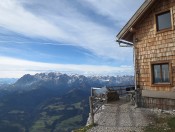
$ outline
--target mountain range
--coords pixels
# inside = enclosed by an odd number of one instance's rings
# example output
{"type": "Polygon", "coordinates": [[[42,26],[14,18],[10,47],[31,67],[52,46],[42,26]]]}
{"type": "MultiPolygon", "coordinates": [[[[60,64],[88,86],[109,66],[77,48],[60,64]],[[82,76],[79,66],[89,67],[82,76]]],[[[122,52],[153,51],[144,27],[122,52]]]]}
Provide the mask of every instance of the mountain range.
{"type": "Polygon", "coordinates": [[[27,74],[20,78],[13,84],[0,85],[0,131],[9,132],[65,132],[69,132],[74,129],[78,128],[86,124],[87,118],[89,114],[89,105],[88,100],[90,93],[91,87],[113,86],[124,85],[134,85],[134,76],[87,76],[74,74],[70,75],[66,74],[52,72],[50,73],[41,73],[33,75],[27,74]]]}

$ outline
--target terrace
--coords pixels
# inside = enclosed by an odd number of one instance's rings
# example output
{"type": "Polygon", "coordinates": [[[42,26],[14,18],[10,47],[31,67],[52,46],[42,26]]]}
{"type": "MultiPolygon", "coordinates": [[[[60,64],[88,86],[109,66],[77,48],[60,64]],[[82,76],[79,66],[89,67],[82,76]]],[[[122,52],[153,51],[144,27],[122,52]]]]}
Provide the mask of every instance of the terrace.
{"type": "Polygon", "coordinates": [[[92,88],[91,92],[90,103],[90,117],[88,121],[89,125],[90,124],[96,125],[88,132],[95,132],[93,131],[100,132],[108,132],[121,131],[119,132],[126,131],[142,131],[144,127],[148,125],[153,119],[155,115],[155,113],[149,109],[141,108],[136,108],[135,103],[136,96],[134,88],[134,86],[120,86],[116,87],[110,87],[96,88],[92,88]]]}

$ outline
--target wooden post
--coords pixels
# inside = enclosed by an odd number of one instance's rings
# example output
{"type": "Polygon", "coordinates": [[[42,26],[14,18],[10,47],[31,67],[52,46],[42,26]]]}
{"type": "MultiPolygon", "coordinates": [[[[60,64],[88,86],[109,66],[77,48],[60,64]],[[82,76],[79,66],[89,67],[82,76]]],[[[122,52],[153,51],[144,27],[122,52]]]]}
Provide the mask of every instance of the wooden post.
{"type": "Polygon", "coordinates": [[[91,120],[91,124],[94,125],[94,119],[93,106],[93,97],[91,95],[89,98],[90,108],[91,120]]]}
{"type": "Polygon", "coordinates": [[[108,101],[108,93],[106,93],[105,96],[105,102],[107,105],[108,101]]]}
{"type": "Polygon", "coordinates": [[[93,96],[93,87],[91,87],[91,96],[93,96]]]}
{"type": "Polygon", "coordinates": [[[121,97],[123,94],[122,88],[121,87],[121,97]]]}
{"type": "Polygon", "coordinates": [[[119,91],[121,92],[119,92],[121,97],[122,95],[121,86],[119,91]]]}

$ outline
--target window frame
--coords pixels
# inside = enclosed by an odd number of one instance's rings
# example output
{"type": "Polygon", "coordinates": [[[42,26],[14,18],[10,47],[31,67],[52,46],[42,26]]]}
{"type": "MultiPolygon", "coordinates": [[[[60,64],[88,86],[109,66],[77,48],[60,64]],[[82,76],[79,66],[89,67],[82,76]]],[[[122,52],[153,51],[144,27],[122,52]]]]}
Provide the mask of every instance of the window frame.
{"type": "Polygon", "coordinates": [[[150,63],[151,77],[151,86],[171,86],[172,84],[172,70],[171,61],[154,61],[156,62],[152,62],[150,63]],[[154,83],[154,67],[152,66],[157,65],[163,65],[164,64],[168,64],[169,72],[169,82],[164,82],[154,83]]]}
{"type": "Polygon", "coordinates": [[[172,13],[173,15],[172,10],[172,8],[168,9],[167,9],[160,12],[155,13],[154,16],[154,26],[156,33],[161,33],[162,32],[174,30],[173,17],[172,13]],[[158,25],[157,16],[159,15],[161,15],[167,12],[170,12],[171,23],[171,27],[170,28],[166,28],[164,29],[158,30],[158,25]]]}

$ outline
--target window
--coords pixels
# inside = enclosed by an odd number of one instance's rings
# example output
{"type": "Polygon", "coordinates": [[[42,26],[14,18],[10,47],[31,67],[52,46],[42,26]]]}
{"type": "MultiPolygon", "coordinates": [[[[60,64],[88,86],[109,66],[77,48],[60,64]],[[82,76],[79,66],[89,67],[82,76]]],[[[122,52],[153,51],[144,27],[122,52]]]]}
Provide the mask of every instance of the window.
{"type": "Polygon", "coordinates": [[[167,12],[160,13],[156,15],[156,19],[157,31],[160,31],[166,29],[171,29],[172,28],[171,17],[171,12],[169,11],[165,11],[167,12]]]}
{"type": "Polygon", "coordinates": [[[170,75],[169,72],[170,74],[169,70],[170,71],[169,67],[169,63],[162,63],[160,64],[152,64],[152,82],[153,84],[164,83],[170,83],[170,75]]]}

